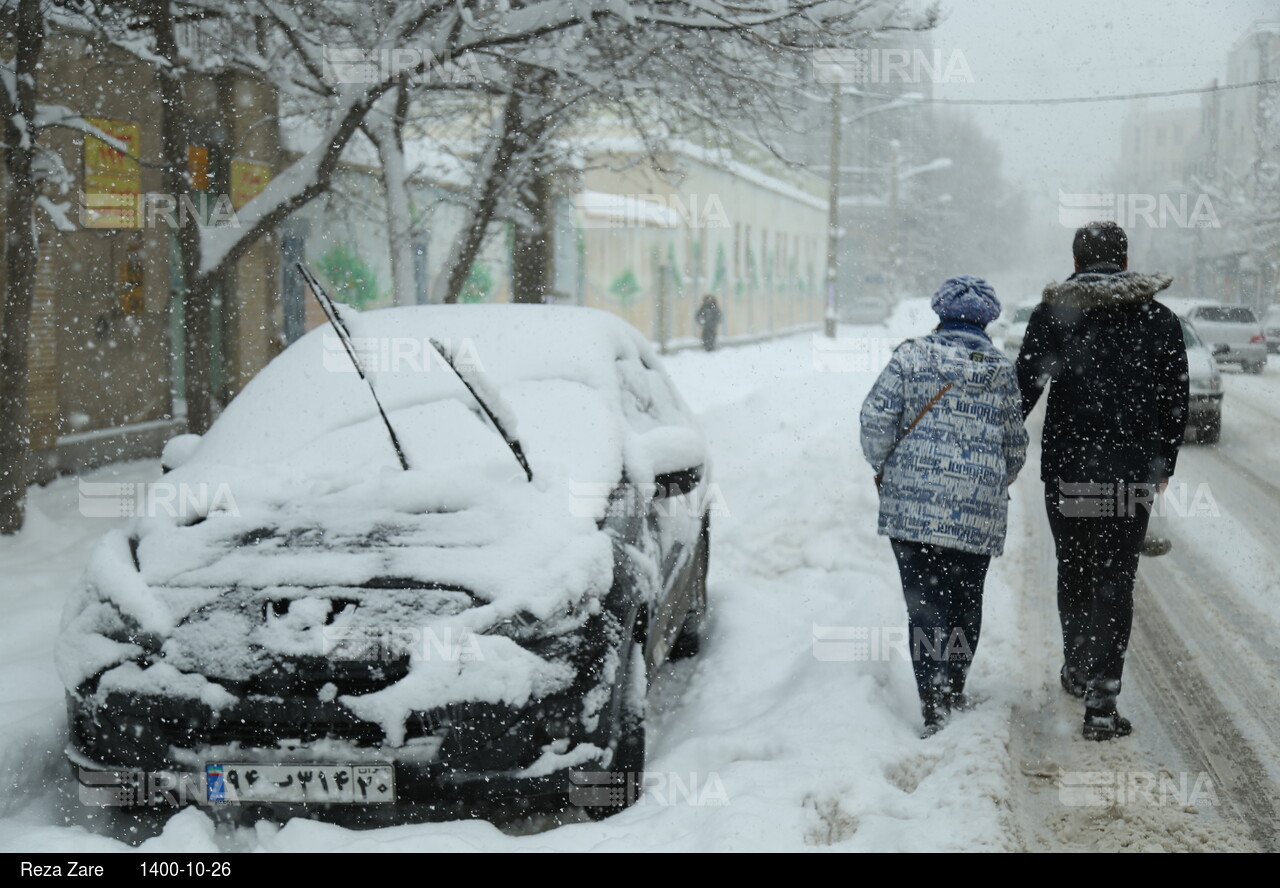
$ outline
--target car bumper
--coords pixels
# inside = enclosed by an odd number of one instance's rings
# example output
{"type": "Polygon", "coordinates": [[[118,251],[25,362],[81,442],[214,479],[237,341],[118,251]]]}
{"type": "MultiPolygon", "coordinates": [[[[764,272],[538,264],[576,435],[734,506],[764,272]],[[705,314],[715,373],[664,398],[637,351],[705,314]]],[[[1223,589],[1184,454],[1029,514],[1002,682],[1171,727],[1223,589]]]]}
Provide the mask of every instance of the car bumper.
{"type": "Polygon", "coordinates": [[[315,707],[291,715],[253,708],[254,701],[218,721],[235,729],[211,723],[201,713],[168,700],[124,699],[91,712],[72,696],[67,697],[73,739],[66,754],[80,785],[80,800],[87,805],[156,808],[196,805],[232,816],[265,809],[278,820],[305,814],[359,825],[478,816],[514,816],[573,803],[574,790],[604,771],[609,754],[589,739],[551,739],[539,728],[548,717],[566,719],[581,712],[581,701],[567,696],[542,700],[520,710],[482,704],[421,719],[399,747],[385,744],[378,727],[342,715],[343,706],[315,707]],[[394,801],[371,804],[209,798],[208,765],[389,766],[394,773],[394,801]],[[286,731],[296,737],[278,740],[286,731]]]}
{"type": "Polygon", "coordinates": [[[1255,363],[1267,363],[1268,346],[1262,343],[1245,345],[1229,345],[1224,352],[1214,354],[1218,363],[1244,364],[1255,363]]]}
{"type": "MultiPolygon", "coordinates": [[[[403,823],[479,818],[498,820],[608,804],[607,790],[617,782],[602,762],[603,752],[596,752],[576,765],[537,775],[522,775],[517,771],[465,772],[412,762],[393,762],[396,800],[380,804],[316,803],[226,799],[211,801],[206,770],[167,768],[152,771],[117,767],[89,759],[70,745],[65,753],[77,783],[79,801],[86,806],[171,811],[194,805],[212,814],[234,820],[267,817],[280,821],[296,817],[308,817],[355,826],[375,827],[403,823]]],[[[243,749],[249,761],[254,761],[261,753],[243,749]]]]}
{"type": "Polygon", "coordinates": [[[1202,393],[1192,392],[1189,397],[1188,404],[1189,422],[1194,425],[1203,420],[1220,417],[1223,397],[1222,392],[1212,393],[1202,393]]]}

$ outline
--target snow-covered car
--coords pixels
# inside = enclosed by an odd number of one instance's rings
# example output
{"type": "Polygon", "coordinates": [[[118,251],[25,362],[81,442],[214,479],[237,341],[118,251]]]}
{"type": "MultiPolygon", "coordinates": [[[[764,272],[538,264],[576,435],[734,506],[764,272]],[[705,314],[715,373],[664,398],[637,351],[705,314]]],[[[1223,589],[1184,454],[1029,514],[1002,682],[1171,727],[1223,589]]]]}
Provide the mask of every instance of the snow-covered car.
{"type": "Polygon", "coordinates": [[[1197,443],[1216,443],[1220,437],[1222,417],[1222,377],[1213,354],[1197,334],[1195,329],[1185,319],[1181,319],[1188,359],[1189,393],[1188,430],[1194,437],[1197,443]]]}
{"type": "MultiPolygon", "coordinates": [[[[273,817],[313,813],[357,823],[558,807],[576,800],[592,815],[608,814],[633,801],[643,779],[647,677],[665,660],[696,652],[705,609],[711,490],[705,438],[647,341],[617,316],[575,306],[428,306],[341,313],[408,466],[404,469],[376,404],[329,326],[314,330],[282,353],[248,384],[201,439],[175,438],[165,456],[167,471],[129,525],[103,537],[66,609],[56,653],[69,707],[69,758],[83,785],[125,771],[148,775],[146,786],[195,786],[187,800],[233,812],[264,806],[273,817]],[[469,384],[439,359],[430,340],[441,341],[469,384]]],[[[144,786],[137,804],[159,802],[144,786]]]]}
{"type": "Polygon", "coordinates": [[[1208,345],[1218,362],[1239,364],[1248,373],[1261,373],[1267,363],[1268,355],[1266,340],[1261,324],[1252,309],[1246,306],[1214,304],[1197,304],[1185,316],[1194,326],[1201,339],[1208,345]]]}
{"type": "Polygon", "coordinates": [[[1263,330],[1269,353],[1280,353],[1280,304],[1273,304],[1267,308],[1264,313],[1262,322],[1263,330]]]}
{"type": "Polygon", "coordinates": [[[1003,349],[1012,358],[1016,359],[1021,349],[1028,324],[1035,307],[1034,305],[1019,306],[1014,310],[1003,335],[1003,349]]]}

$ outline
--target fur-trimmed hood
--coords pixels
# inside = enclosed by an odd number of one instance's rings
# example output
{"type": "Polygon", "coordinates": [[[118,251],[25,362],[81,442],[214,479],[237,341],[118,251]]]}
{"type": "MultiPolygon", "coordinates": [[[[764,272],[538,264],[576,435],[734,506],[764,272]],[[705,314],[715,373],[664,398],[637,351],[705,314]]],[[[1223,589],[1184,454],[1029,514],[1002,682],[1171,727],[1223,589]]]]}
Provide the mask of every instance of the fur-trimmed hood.
{"type": "Polygon", "coordinates": [[[1043,301],[1051,306],[1083,311],[1089,309],[1109,305],[1150,303],[1154,301],[1156,294],[1170,286],[1174,278],[1165,274],[1146,274],[1133,271],[1122,271],[1115,273],[1082,273],[1074,275],[1066,281],[1048,284],[1043,291],[1043,301]]]}

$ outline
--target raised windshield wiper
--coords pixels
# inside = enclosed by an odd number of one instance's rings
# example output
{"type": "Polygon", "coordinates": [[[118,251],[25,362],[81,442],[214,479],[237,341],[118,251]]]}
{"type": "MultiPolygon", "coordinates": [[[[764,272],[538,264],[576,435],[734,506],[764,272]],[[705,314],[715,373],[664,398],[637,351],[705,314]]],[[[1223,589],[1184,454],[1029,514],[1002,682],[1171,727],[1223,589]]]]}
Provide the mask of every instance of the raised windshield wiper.
{"type": "Polygon", "coordinates": [[[297,263],[296,267],[311,290],[337,335],[361,379],[366,382],[389,436],[402,469],[408,472],[409,466],[400,442],[376,393],[371,380],[366,374],[358,359],[350,333],[340,316],[336,306],[315,277],[303,264],[297,263]]]}
{"type": "Polygon", "coordinates": [[[455,373],[502,437],[525,472],[528,480],[532,482],[533,474],[524,454],[520,442],[500,419],[495,411],[479,392],[483,391],[490,402],[498,407],[506,416],[511,415],[496,389],[477,367],[468,367],[465,373],[457,364],[451,351],[439,341],[430,338],[431,344],[446,363],[455,373]]]}

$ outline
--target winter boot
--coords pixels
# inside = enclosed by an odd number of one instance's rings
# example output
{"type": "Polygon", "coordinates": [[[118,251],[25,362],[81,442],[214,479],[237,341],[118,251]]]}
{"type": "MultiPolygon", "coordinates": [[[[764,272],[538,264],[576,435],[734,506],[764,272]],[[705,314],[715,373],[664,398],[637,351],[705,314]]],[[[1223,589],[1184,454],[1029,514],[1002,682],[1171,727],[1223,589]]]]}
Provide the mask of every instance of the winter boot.
{"type": "Polygon", "coordinates": [[[1084,739],[1092,741],[1105,741],[1128,736],[1132,733],[1132,726],[1130,721],[1122,716],[1113,707],[1109,710],[1086,708],[1082,733],[1084,739]]]}
{"type": "Polygon", "coordinates": [[[1088,682],[1085,698],[1085,713],[1082,733],[1085,740],[1104,741],[1129,736],[1132,732],[1132,724],[1117,712],[1117,699],[1121,683],[1117,680],[1103,680],[1093,679],[1088,682]]]}
{"type": "Polygon", "coordinates": [[[1060,673],[1060,679],[1063,689],[1070,695],[1077,698],[1084,698],[1086,693],[1086,685],[1078,668],[1063,664],[1060,673]]]}
{"type": "Polygon", "coordinates": [[[950,711],[947,705],[947,696],[945,692],[939,690],[929,691],[922,701],[922,714],[924,722],[924,728],[921,734],[922,740],[934,735],[944,727],[949,717],[950,711]]]}
{"type": "Polygon", "coordinates": [[[963,667],[952,666],[948,671],[948,685],[944,691],[944,701],[951,712],[966,712],[973,708],[977,701],[966,694],[964,690],[967,677],[967,670],[963,667]]]}

